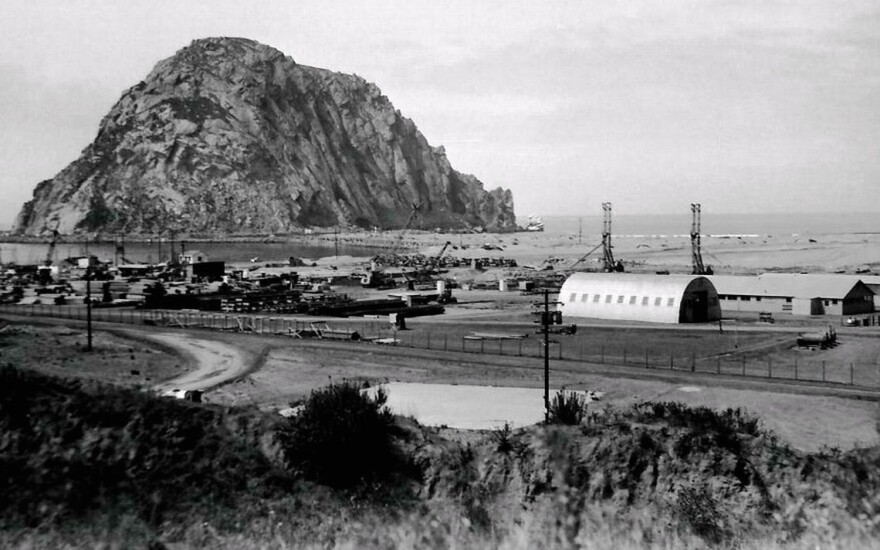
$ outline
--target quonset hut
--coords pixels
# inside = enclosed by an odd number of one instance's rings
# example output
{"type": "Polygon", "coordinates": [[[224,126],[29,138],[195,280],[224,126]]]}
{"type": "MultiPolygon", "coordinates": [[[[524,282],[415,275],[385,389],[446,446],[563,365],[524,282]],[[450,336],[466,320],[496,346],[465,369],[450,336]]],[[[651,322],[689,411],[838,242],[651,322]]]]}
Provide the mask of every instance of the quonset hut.
{"type": "Polygon", "coordinates": [[[564,317],[641,321],[659,323],[688,323],[718,321],[722,316],[717,293],[711,281],[705,277],[686,275],[665,275],[606,273],[575,273],[567,279],[560,290],[558,307],[564,317]]]}

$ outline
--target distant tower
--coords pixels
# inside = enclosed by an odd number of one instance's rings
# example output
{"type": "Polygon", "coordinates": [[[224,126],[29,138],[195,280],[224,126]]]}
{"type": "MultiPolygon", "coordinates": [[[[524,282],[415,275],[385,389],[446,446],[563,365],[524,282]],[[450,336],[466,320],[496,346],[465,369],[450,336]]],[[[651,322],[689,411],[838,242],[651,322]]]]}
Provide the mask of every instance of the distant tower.
{"type": "Polygon", "coordinates": [[[612,250],[611,237],[611,226],[612,206],[610,202],[602,203],[603,213],[603,231],[602,236],[603,258],[603,270],[606,272],[613,272],[617,270],[612,250]]]}
{"type": "Polygon", "coordinates": [[[691,237],[692,253],[692,274],[703,275],[712,274],[712,268],[705,268],[701,253],[701,205],[698,203],[691,203],[692,219],[691,237]]]}
{"type": "Polygon", "coordinates": [[[175,238],[176,240],[176,231],[172,229],[169,233],[170,233],[170,239],[169,254],[170,254],[168,262],[171,264],[178,263],[178,258],[175,257],[176,255],[175,238]]]}
{"type": "Polygon", "coordinates": [[[115,238],[115,246],[114,263],[118,266],[120,262],[125,263],[125,245],[124,234],[118,234],[115,238]]]}

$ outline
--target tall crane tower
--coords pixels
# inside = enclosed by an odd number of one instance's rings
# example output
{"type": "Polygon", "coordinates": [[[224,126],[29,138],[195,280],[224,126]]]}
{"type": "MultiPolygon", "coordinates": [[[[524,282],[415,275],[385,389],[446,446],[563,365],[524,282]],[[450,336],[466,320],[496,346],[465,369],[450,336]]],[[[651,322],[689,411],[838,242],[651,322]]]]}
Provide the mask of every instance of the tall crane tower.
{"type": "Polygon", "coordinates": [[[60,233],[58,232],[58,228],[59,224],[57,223],[51,234],[51,238],[48,249],[46,258],[44,262],[44,266],[51,266],[54,262],[56,247],[57,244],[60,239],[60,233]]]}
{"type": "Polygon", "coordinates": [[[120,263],[120,262],[125,263],[125,239],[124,234],[117,234],[114,238],[114,263],[117,267],[120,263]]]}
{"type": "Polygon", "coordinates": [[[411,205],[411,212],[399,235],[397,243],[392,248],[392,252],[397,253],[403,247],[404,239],[410,229],[414,226],[414,222],[421,212],[422,202],[417,203],[413,202],[411,205]]]}
{"type": "Polygon", "coordinates": [[[604,216],[603,221],[602,242],[597,245],[569,266],[567,269],[573,269],[579,264],[583,262],[594,252],[601,248],[603,249],[603,256],[602,260],[604,272],[624,272],[624,267],[622,261],[615,261],[613,254],[611,240],[611,212],[612,208],[610,202],[606,202],[602,204],[604,216]]]}
{"type": "Polygon", "coordinates": [[[697,203],[691,203],[692,221],[691,236],[692,258],[692,274],[701,275],[711,275],[713,272],[711,267],[705,267],[703,261],[701,251],[701,204],[697,203]]]}
{"type": "Polygon", "coordinates": [[[603,228],[602,237],[603,259],[603,271],[608,272],[621,271],[620,267],[616,264],[613,256],[611,240],[612,210],[612,206],[610,202],[602,203],[603,213],[603,228]]]}

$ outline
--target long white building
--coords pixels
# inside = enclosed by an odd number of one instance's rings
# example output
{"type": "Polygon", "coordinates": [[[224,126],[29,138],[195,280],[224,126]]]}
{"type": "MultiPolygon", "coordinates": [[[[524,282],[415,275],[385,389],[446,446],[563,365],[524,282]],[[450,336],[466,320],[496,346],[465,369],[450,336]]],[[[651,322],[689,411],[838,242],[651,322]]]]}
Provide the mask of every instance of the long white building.
{"type": "Polygon", "coordinates": [[[709,276],[716,288],[724,311],[746,311],[780,313],[789,313],[793,315],[853,315],[874,312],[874,293],[858,276],[830,274],[765,273],[760,275],[717,275],[709,276]]]}
{"type": "Polygon", "coordinates": [[[660,323],[687,323],[716,321],[722,317],[717,293],[711,281],[703,276],[608,273],[575,273],[567,279],[560,290],[558,307],[564,318],[584,318],[640,321],[660,323]]]}

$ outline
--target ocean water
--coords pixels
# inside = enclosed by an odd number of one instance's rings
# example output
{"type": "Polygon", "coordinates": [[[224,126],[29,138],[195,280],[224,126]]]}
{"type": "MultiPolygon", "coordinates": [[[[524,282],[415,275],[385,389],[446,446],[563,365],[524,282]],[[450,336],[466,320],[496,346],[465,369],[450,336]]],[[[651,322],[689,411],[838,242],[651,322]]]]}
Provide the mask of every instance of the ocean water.
{"type": "MultiPolygon", "coordinates": [[[[715,214],[702,212],[701,233],[705,235],[773,236],[855,234],[880,234],[880,213],[754,214],[715,214]]],[[[292,256],[313,259],[334,255],[334,246],[285,243],[191,243],[185,248],[201,250],[211,260],[221,260],[229,262],[244,262],[256,257],[263,261],[282,261],[292,256]]],[[[688,210],[679,215],[613,215],[612,230],[615,237],[688,236],[691,228],[691,216],[688,210]]],[[[580,227],[583,237],[590,242],[598,242],[602,229],[602,216],[549,216],[542,216],[547,234],[577,236],[580,227]]],[[[0,261],[7,263],[29,264],[42,263],[46,258],[48,244],[0,243],[0,261]]],[[[58,261],[70,257],[84,256],[88,252],[105,261],[114,260],[114,248],[112,244],[61,243],[57,245],[54,259],[58,261]]],[[[169,243],[162,243],[161,251],[157,243],[126,243],[126,257],[132,262],[151,262],[166,260],[170,254],[169,243]]],[[[376,249],[340,244],[339,255],[370,256],[376,254],[376,249]]],[[[528,216],[519,216],[519,224],[525,224],[528,216]]]]}
{"type": "MultiPolygon", "coordinates": [[[[880,213],[748,214],[715,214],[703,212],[701,218],[701,235],[743,235],[766,236],[857,234],[880,233],[880,213]]],[[[689,235],[691,230],[691,215],[689,210],[679,215],[612,215],[612,233],[616,236],[658,236],[689,235]]],[[[584,235],[600,235],[602,231],[602,216],[541,216],[545,224],[545,232],[557,234],[577,235],[580,227],[584,235]]],[[[526,223],[526,216],[519,223],[526,223]]]]}
{"type": "MultiPolygon", "coordinates": [[[[311,259],[333,256],[335,252],[334,245],[324,246],[285,243],[192,243],[185,246],[186,250],[198,250],[204,253],[210,261],[220,260],[228,262],[245,262],[253,258],[259,258],[259,262],[272,261],[285,261],[292,256],[311,259]]],[[[0,243],[0,261],[5,263],[28,264],[41,263],[46,260],[49,245],[29,243],[0,243]]],[[[62,243],[56,245],[54,260],[59,261],[71,257],[80,257],[90,253],[103,261],[114,261],[115,248],[113,244],[107,243],[100,244],[62,243]]],[[[170,258],[171,251],[169,243],[164,243],[160,246],[156,243],[132,243],[125,244],[125,257],[133,263],[164,261],[170,258]]],[[[371,256],[377,253],[375,249],[339,244],[339,255],[364,256],[371,256]]],[[[179,243],[174,249],[179,252],[179,243]]]]}

